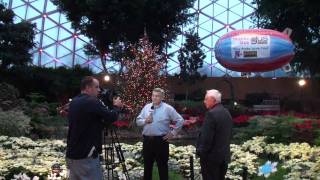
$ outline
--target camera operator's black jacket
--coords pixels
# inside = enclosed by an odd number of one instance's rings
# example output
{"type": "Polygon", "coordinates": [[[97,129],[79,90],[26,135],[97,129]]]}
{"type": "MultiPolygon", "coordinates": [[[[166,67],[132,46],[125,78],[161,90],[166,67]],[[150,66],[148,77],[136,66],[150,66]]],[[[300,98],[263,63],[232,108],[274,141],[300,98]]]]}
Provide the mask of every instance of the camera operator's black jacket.
{"type": "Polygon", "coordinates": [[[98,98],[93,97],[86,94],[81,94],[73,98],[69,106],[68,118],[69,120],[69,127],[67,141],[67,152],[66,157],[72,159],[80,159],[87,158],[91,151],[94,146],[95,149],[92,156],[95,156],[102,151],[102,134],[104,127],[113,122],[117,120],[118,112],[116,109],[111,110],[106,107],[98,98]]]}

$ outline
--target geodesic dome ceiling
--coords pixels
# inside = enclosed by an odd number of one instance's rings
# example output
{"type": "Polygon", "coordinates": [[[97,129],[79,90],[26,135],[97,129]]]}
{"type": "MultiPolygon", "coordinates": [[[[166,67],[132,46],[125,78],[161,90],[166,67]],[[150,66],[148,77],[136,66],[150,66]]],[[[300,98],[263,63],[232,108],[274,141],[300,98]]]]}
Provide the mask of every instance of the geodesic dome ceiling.
{"type": "MultiPolygon", "coordinates": [[[[36,47],[32,51],[34,65],[49,67],[55,67],[64,66],[71,67],[77,64],[91,68],[94,72],[98,72],[102,71],[100,59],[93,59],[84,54],[83,46],[89,42],[88,38],[78,33],[72,28],[65,15],[61,13],[53,3],[49,0],[2,0],[6,5],[14,11],[17,17],[14,21],[18,22],[22,20],[26,20],[36,24],[36,39],[35,37],[36,47]]],[[[197,19],[194,23],[181,28],[185,32],[194,29],[198,33],[201,40],[206,57],[203,68],[199,72],[208,76],[240,76],[241,73],[228,70],[221,66],[214,57],[214,47],[215,43],[221,36],[230,31],[237,29],[248,29],[254,25],[250,17],[255,12],[255,6],[251,4],[252,0],[196,0],[194,7],[189,11],[197,13],[197,19]]],[[[185,41],[183,34],[178,36],[176,42],[171,45],[166,51],[170,56],[168,63],[167,73],[172,74],[179,72],[179,63],[177,59],[179,49],[185,41]]],[[[283,71],[278,70],[276,71],[264,73],[265,76],[284,76],[283,71]]],[[[108,62],[108,71],[117,71],[118,65],[112,62],[108,62]]]]}

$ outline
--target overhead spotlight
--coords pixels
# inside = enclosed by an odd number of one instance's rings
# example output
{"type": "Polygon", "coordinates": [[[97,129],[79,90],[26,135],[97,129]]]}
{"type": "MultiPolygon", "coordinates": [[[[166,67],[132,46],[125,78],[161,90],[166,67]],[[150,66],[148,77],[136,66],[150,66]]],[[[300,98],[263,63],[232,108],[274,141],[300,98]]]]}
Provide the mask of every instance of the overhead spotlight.
{"type": "Polygon", "coordinates": [[[301,79],[298,81],[298,85],[301,87],[305,86],[306,84],[306,80],[305,79],[301,79]]]}
{"type": "Polygon", "coordinates": [[[104,77],[104,81],[109,82],[111,78],[110,77],[109,75],[105,75],[104,77]]]}

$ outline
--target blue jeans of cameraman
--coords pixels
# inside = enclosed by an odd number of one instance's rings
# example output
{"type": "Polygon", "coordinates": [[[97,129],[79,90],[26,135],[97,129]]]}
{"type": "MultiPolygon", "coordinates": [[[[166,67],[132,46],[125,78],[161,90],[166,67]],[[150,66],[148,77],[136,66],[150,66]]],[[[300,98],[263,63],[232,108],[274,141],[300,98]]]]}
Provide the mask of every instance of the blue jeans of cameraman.
{"type": "Polygon", "coordinates": [[[88,158],[76,160],[71,159],[67,158],[67,166],[70,171],[69,178],[71,180],[103,180],[103,176],[102,169],[100,164],[99,157],[88,157],[88,158]]]}

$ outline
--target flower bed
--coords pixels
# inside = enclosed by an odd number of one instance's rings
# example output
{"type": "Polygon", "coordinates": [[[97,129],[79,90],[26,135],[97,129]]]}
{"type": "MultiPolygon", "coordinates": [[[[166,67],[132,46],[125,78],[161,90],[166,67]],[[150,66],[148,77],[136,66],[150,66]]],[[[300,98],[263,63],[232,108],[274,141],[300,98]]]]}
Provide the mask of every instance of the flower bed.
{"type": "MultiPolygon", "coordinates": [[[[243,168],[246,167],[249,177],[253,178],[258,176],[259,166],[270,160],[279,162],[280,168],[284,169],[286,173],[282,178],[285,179],[315,179],[320,177],[320,147],[312,146],[306,143],[293,143],[286,145],[279,143],[268,144],[265,137],[256,137],[247,141],[240,145],[231,145],[232,159],[227,172],[227,177],[231,179],[242,179],[243,168]]],[[[44,140],[32,141],[31,139],[23,137],[18,138],[14,137],[0,136],[0,179],[6,177],[6,179],[14,178],[14,174],[25,173],[30,177],[36,176],[40,179],[54,179],[50,177],[52,165],[56,163],[61,164],[62,171],[60,179],[66,179],[65,152],[66,146],[64,142],[59,140],[44,140]]],[[[194,168],[196,176],[200,177],[200,170],[199,159],[195,157],[195,147],[190,145],[188,146],[176,146],[171,144],[170,149],[169,168],[181,173],[185,177],[190,176],[190,157],[194,157],[194,168]]],[[[126,161],[126,166],[129,171],[129,175],[131,179],[140,179],[143,175],[142,152],[142,141],[132,145],[121,143],[126,161]]],[[[121,166],[115,168],[116,173],[120,179],[124,176],[121,166]]]]}

